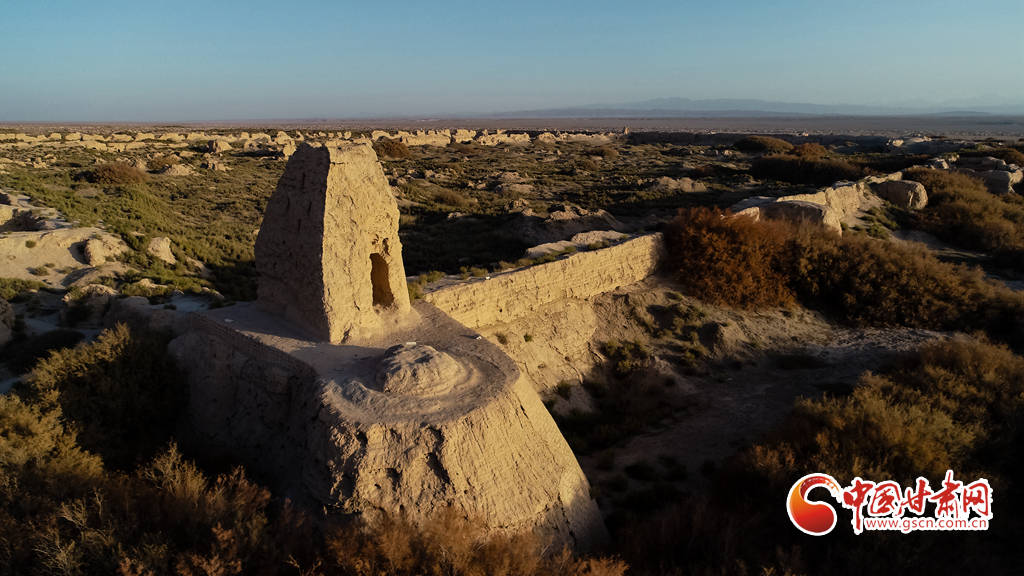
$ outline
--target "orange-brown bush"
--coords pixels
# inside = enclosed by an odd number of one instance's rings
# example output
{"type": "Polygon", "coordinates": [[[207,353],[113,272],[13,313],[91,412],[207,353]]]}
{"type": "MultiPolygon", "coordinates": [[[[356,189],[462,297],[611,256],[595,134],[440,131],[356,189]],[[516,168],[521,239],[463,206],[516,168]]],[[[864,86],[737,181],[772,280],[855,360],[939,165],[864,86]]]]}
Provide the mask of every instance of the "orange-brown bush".
{"type": "Polygon", "coordinates": [[[665,231],[671,271],[684,288],[694,296],[715,303],[748,308],[789,305],[795,300],[828,312],[840,320],[859,325],[888,326],[896,325],[957,330],[985,330],[995,337],[1022,344],[1019,325],[1024,319],[1024,296],[986,280],[981,271],[938,261],[922,247],[895,244],[863,236],[840,236],[815,226],[777,222],[756,222],[711,208],[683,209],[665,231]]]}
{"type": "Polygon", "coordinates": [[[665,240],[669,250],[669,268],[688,293],[710,303],[751,308],[770,306],[785,306],[794,302],[794,294],[781,270],[784,238],[792,232],[784,224],[772,222],[759,223],[747,218],[726,218],[724,213],[716,209],[697,208],[681,210],[665,232],[665,240]]]}
{"type": "Polygon", "coordinates": [[[735,143],[734,147],[738,150],[745,152],[764,153],[778,153],[789,152],[794,148],[792,144],[784,140],[775,137],[756,135],[752,135],[743,138],[735,143]]]}
{"type": "Polygon", "coordinates": [[[104,186],[113,187],[140,183],[146,180],[146,174],[138,170],[132,166],[124,162],[113,162],[102,164],[82,174],[88,182],[104,186]]]}
{"type": "Polygon", "coordinates": [[[373,148],[378,157],[384,158],[399,159],[409,158],[411,154],[407,145],[400,141],[383,138],[373,143],[373,148]]]}
{"type": "Polygon", "coordinates": [[[841,180],[857,180],[866,174],[865,170],[843,159],[814,157],[810,156],[772,155],[760,158],[754,161],[751,166],[750,173],[758,178],[779,180],[796,184],[802,184],[818,186],[825,186],[841,180]]]}

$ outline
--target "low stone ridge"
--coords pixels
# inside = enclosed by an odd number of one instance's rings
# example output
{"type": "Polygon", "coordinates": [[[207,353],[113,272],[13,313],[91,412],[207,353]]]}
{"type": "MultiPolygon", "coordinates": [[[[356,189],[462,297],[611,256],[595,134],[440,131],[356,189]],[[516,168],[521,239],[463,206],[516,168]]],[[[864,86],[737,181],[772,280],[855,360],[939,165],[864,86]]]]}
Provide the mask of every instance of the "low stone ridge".
{"type": "Polygon", "coordinates": [[[874,194],[880,190],[892,190],[891,197],[910,205],[920,208],[927,204],[927,196],[923,186],[918,183],[903,184],[901,171],[887,175],[867,177],[856,182],[838,182],[815,193],[799,194],[777,197],[760,196],[747,198],[733,205],[730,209],[734,214],[757,219],[763,218],[815,223],[841,234],[843,223],[854,223],[861,212],[880,204],[880,198],[874,194]]]}
{"type": "Polygon", "coordinates": [[[398,231],[399,210],[382,169],[370,145],[341,143],[336,147],[317,147],[302,143],[292,156],[270,201],[255,246],[256,264],[261,276],[258,291],[259,301],[269,310],[275,311],[319,339],[339,343],[356,331],[378,327],[381,322],[410,310],[398,231]]]}

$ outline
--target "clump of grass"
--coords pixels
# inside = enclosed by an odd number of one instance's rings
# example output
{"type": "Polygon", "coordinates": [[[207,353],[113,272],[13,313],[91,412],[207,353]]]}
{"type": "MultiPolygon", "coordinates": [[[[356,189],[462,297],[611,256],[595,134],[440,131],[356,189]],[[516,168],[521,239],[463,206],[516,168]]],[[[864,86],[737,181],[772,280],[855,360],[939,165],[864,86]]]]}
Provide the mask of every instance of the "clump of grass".
{"type": "Polygon", "coordinates": [[[46,284],[35,280],[28,280],[13,278],[0,278],[0,298],[8,301],[17,302],[23,301],[30,297],[32,293],[47,288],[46,284]]]}
{"type": "Polygon", "coordinates": [[[466,267],[464,266],[460,268],[460,277],[463,279],[467,279],[471,277],[485,277],[488,275],[488,271],[486,268],[478,267],[466,267]]]}
{"type": "Polygon", "coordinates": [[[433,192],[432,198],[434,202],[455,207],[463,207],[469,204],[471,200],[461,193],[461,192],[447,188],[439,188],[433,192]]]}
{"type": "Polygon", "coordinates": [[[30,249],[36,247],[37,243],[33,240],[26,240],[25,242],[25,246],[30,249]]]}
{"type": "Polygon", "coordinates": [[[619,151],[610,146],[605,145],[594,148],[589,151],[587,155],[598,156],[605,159],[616,159],[619,155],[619,151]]]}
{"type": "Polygon", "coordinates": [[[630,341],[620,342],[616,340],[610,340],[603,344],[602,351],[611,360],[614,374],[620,378],[625,378],[638,373],[646,369],[651,357],[650,349],[645,345],[637,341],[630,341]]]}
{"type": "Polygon", "coordinates": [[[411,281],[407,282],[410,299],[414,301],[423,297],[423,291],[426,285],[441,279],[446,275],[441,271],[433,270],[419,275],[411,281]]]}

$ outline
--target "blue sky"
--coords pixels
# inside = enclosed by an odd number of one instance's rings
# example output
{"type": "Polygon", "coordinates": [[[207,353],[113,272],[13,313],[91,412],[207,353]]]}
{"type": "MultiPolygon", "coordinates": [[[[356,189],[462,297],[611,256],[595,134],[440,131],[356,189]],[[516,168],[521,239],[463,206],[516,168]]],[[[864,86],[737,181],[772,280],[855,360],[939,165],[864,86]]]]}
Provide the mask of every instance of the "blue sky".
{"type": "Polygon", "coordinates": [[[877,0],[561,1],[281,1],[128,1],[0,0],[0,121],[182,121],[406,115],[469,114],[674,97],[701,98],[746,98],[830,104],[915,105],[1024,105],[1024,0],[877,0]]]}

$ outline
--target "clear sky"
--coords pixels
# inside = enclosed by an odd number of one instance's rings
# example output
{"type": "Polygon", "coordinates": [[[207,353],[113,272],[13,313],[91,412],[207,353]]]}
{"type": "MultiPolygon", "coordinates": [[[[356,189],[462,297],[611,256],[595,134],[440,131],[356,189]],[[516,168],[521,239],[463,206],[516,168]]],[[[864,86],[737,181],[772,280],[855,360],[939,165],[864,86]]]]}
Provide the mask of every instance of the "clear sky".
{"type": "Polygon", "coordinates": [[[829,104],[935,104],[956,106],[1024,104],[1024,0],[835,0],[515,1],[232,1],[0,0],[0,121],[189,121],[276,118],[332,118],[391,115],[471,114],[671,97],[758,99],[829,104]]]}

